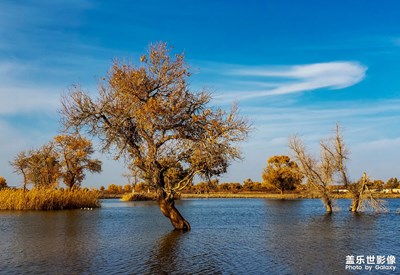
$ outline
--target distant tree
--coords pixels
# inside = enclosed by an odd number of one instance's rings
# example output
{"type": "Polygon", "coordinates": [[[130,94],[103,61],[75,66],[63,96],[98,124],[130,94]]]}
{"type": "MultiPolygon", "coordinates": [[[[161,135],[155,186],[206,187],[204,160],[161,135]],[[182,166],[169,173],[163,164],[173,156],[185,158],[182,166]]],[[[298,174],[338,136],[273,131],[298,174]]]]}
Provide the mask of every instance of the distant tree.
{"type": "Polygon", "coordinates": [[[400,182],[397,178],[393,177],[395,178],[392,178],[388,179],[388,180],[384,186],[384,188],[389,189],[394,189],[399,188],[400,182]]]}
{"type": "Polygon", "coordinates": [[[218,189],[219,181],[218,179],[210,179],[212,180],[208,181],[209,189],[212,191],[216,191],[218,189]]]}
{"type": "Polygon", "coordinates": [[[29,166],[29,156],[32,155],[32,151],[21,151],[10,163],[14,170],[13,172],[19,174],[23,176],[23,187],[24,191],[25,191],[29,182],[29,178],[28,176],[30,164],[29,166]]]}
{"type": "Polygon", "coordinates": [[[253,191],[262,191],[263,189],[263,184],[260,182],[253,182],[253,191]]]}
{"type": "Polygon", "coordinates": [[[263,181],[268,184],[280,190],[281,194],[287,190],[294,190],[296,185],[301,183],[304,176],[300,173],[299,168],[296,162],[290,160],[289,156],[273,156],[268,159],[267,165],[264,169],[262,176],[263,181]]]}
{"type": "Polygon", "coordinates": [[[101,172],[101,160],[91,158],[94,150],[91,142],[85,138],[78,135],[59,135],[54,137],[55,152],[58,154],[58,159],[60,167],[60,171],[59,175],[62,179],[65,185],[70,189],[80,186],[85,177],[85,172],[97,173],[101,172]]]}
{"type": "Polygon", "coordinates": [[[378,190],[378,191],[383,189],[385,183],[381,180],[376,180],[372,181],[369,181],[368,186],[369,189],[373,189],[378,190]]]}
{"type": "Polygon", "coordinates": [[[148,183],[144,182],[141,182],[135,185],[135,191],[138,192],[143,192],[147,190],[147,193],[150,193],[151,191],[150,185],[148,183]]]}
{"type": "Polygon", "coordinates": [[[100,186],[100,190],[101,192],[105,191],[105,187],[104,186],[100,186]]]}
{"type": "Polygon", "coordinates": [[[124,186],[124,192],[131,192],[132,190],[132,185],[131,184],[127,184],[125,185],[124,186]]]}
{"type": "Polygon", "coordinates": [[[132,192],[135,192],[136,188],[135,188],[138,183],[143,179],[143,175],[140,169],[138,169],[135,165],[131,164],[130,164],[126,172],[121,175],[126,178],[128,182],[128,184],[130,184],[132,188],[131,189],[132,192]]]}
{"type": "Polygon", "coordinates": [[[34,185],[35,188],[40,188],[44,187],[47,188],[54,187],[58,185],[59,170],[59,163],[57,157],[57,155],[54,150],[54,143],[49,143],[36,150],[24,151],[20,152],[10,163],[14,169],[14,172],[18,173],[23,175],[24,181],[24,190],[26,190],[26,186],[30,183],[34,185]]]}
{"type": "Polygon", "coordinates": [[[121,192],[119,191],[123,189],[119,186],[115,184],[110,184],[107,188],[107,192],[112,194],[116,194],[121,192]]]}
{"type": "Polygon", "coordinates": [[[68,188],[79,187],[85,176],[85,171],[98,172],[101,170],[101,161],[90,159],[93,149],[90,141],[80,136],[60,135],[54,138],[54,141],[50,142],[35,150],[23,151],[18,154],[10,164],[14,168],[14,172],[23,175],[23,186],[25,191],[28,184],[32,184],[36,188],[50,188],[57,187],[60,177],[68,188]]]}
{"type": "Polygon", "coordinates": [[[222,183],[218,185],[218,191],[226,192],[226,191],[230,190],[230,184],[228,183],[222,183]]]}
{"type": "Polygon", "coordinates": [[[240,183],[236,182],[232,183],[230,183],[230,188],[232,192],[236,192],[240,191],[243,187],[240,183]]]}
{"type": "Polygon", "coordinates": [[[252,191],[254,187],[254,182],[249,178],[243,181],[243,189],[245,190],[252,191]]]}
{"type": "Polygon", "coordinates": [[[196,193],[210,193],[211,191],[215,191],[217,188],[217,184],[215,184],[219,181],[207,181],[205,182],[200,182],[195,185],[196,193]]]}
{"type": "Polygon", "coordinates": [[[0,190],[6,188],[7,188],[7,183],[5,178],[1,176],[0,177],[0,190]]]}
{"type": "Polygon", "coordinates": [[[229,113],[220,109],[207,107],[212,97],[205,91],[196,93],[189,90],[187,79],[190,75],[189,68],[185,63],[183,54],[170,57],[168,48],[164,42],[150,46],[148,54],[141,57],[141,66],[134,66],[127,64],[114,63],[108,75],[100,85],[98,98],[93,98],[81,91],[79,87],[63,100],[63,123],[67,129],[85,130],[102,141],[103,151],[117,149],[116,158],[124,156],[141,170],[147,183],[157,190],[160,209],[176,229],[189,230],[190,225],[174,206],[174,193],[181,190],[190,183],[196,175],[206,179],[225,173],[231,161],[242,157],[238,148],[238,143],[246,138],[249,128],[248,122],[239,115],[235,105],[229,113]],[[167,171],[180,166],[182,168],[181,179],[173,184],[167,184],[167,171]]]}
{"type": "Polygon", "coordinates": [[[37,179],[33,181],[35,187],[39,187],[52,188],[58,186],[58,180],[60,176],[60,165],[57,154],[54,149],[54,143],[50,143],[43,146],[33,155],[33,159],[31,160],[31,164],[36,170],[30,175],[37,179]],[[35,162],[37,165],[36,167],[35,162]]]}

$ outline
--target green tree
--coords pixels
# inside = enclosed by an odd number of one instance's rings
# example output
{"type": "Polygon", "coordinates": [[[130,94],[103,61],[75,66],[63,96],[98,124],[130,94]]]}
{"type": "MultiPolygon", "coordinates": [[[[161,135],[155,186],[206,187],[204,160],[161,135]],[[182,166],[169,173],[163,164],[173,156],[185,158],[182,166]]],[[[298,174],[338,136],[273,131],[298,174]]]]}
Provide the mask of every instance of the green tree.
{"type": "Polygon", "coordinates": [[[300,184],[303,178],[302,174],[300,173],[299,168],[296,162],[290,160],[289,156],[273,156],[268,159],[267,164],[263,171],[262,178],[265,183],[275,187],[280,191],[282,195],[285,190],[293,190],[297,184],[300,184]]]}
{"type": "Polygon", "coordinates": [[[141,57],[141,65],[137,66],[115,62],[107,76],[100,85],[98,98],[92,98],[78,87],[68,96],[63,99],[63,122],[66,129],[85,130],[91,135],[97,137],[102,141],[103,151],[116,150],[116,158],[124,156],[142,172],[144,180],[157,190],[160,209],[176,229],[190,230],[190,225],[177,210],[174,203],[174,193],[181,190],[190,183],[196,175],[206,179],[225,173],[230,162],[241,157],[237,144],[246,138],[249,128],[247,121],[240,116],[235,105],[229,113],[220,109],[207,107],[212,97],[207,91],[197,92],[190,91],[187,80],[190,75],[189,68],[184,61],[184,55],[170,56],[169,49],[164,42],[150,46],[148,54],[141,57]],[[167,185],[169,169],[181,167],[180,180],[167,185]]]}

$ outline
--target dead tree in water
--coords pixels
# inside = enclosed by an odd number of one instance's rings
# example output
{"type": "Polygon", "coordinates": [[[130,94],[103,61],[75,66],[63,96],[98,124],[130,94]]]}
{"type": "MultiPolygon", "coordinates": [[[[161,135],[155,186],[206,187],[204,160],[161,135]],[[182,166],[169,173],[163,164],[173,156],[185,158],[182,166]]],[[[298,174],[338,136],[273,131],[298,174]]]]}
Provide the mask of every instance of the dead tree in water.
{"type": "Polygon", "coordinates": [[[321,157],[319,162],[306,153],[305,147],[300,139],[294,137],[289,140],[289,148],[293,151],[297,161],[298,161],[302,172],[307,179],[312,189],[318,192],[326,208],[327,212],[332,212],[332,202],[330,193],[328,186],[336,180],[343,184],[350,192],[352,196],[352,205],[350,210],[354,212],[358,211],[368,203],[373,209],[378,210],[382,208],[382,204],[373,197],[373,193],[369,191],[368,182],[365,172],[362,179],[357,182],[351,182],[348,176],[347,171],[346,162],[349,158],[349,151],[343,140],[343,136],[339,124],[336,124],[335,131],[333,136],[320,142],[321,150],[321,157]]]}
{"type": "Polygon", "coordinates": [[[334,170],[333,168],[332,161],[327,154],[319,161],[318,161],[306,152],[306,148],[302,141],[297,137],[291,137],[289,140],[289,147],[293,152],[295,158],[299,165],[301,174],[306,178],[309,185],[313,191],[317,191],[326,209],[327,213],[332,213],[332,201],[328,187],[332,182],[334,170]]]}
{"type": "Polygon", "coordinates": [[[320,143],[322,148],[326,154],[328,154],[333,161],[333,166],[335,171],[338,175],[338,179],[350,192],[352,196],[352,203],[350,211],[357,212],[363,208],[367,204],[371,206],[375,210],[379,210],[383,207],[381,203],[373,197],[373,193],[369,189],[368,185],[369,181],[365,172],[362,178],[356,182],[351,182],[348,176],[346,165],[346,162],[349,158],[350,153],[345,143],[344,143],[342,131],[339,125],[340,124],[336,124],[334,136],[320,143]]]}
{"type": "Polygon", "coordinates": [[[353,183],[349,185],[349,190],[352,195],[352,204],[349,210],[353,212],[357,212],[365,208],[369,207],[376,211],[381,211],[385,209],[385,205],[384,205],[383,201],[377,199],[373,196],[373,192],[369,189],[370,181],[364,171],[362,178],[357,182],[353,183]]]}

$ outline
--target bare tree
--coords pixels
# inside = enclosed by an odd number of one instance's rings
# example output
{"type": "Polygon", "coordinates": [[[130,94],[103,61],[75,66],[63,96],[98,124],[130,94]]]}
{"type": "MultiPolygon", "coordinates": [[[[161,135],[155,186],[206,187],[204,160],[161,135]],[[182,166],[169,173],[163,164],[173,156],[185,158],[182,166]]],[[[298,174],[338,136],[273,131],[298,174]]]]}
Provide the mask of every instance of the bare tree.
{"type": "Polygon", "coordinates": [[[324,151],[322,153],[322,157],[320,161],[318,161],[309,154],[307,153],[306,148],[301,139],[295,136],[289,139],[289,147],[292,151],[295,159],[299,165],[300,169],[300,173],[307,179],[309,185],[313,190],[317,191],[320,196],[323,203],[326,209],[327,213],[332,213],[332,199],[330,195],[328,186],[332,183],[333,177],[334,169],[332,165],[332,161],[324,151]]]}
{"type": "Polygon", "coordinates": [[[63,99],[63,123],[67,129],[83,130],[101,140],[103,151],[108,152],[116,148],[116,157],[124,156],[142,171],[144,179],[157,190],[159,206],[163,214],[170,219],[173,226],[177,229],[190,230],[190,225],[174,206],[174,193],[182,189],[191,182],[195,175],[207,178],[224,173],[231,161],[241,157],[237,144],[248,136],[249,124],[238,113],[237,107],[234,106],[230,112],[208,107],[211,98],[209,93],[205,91],[194,93],[189,90],[187,79],[190,75],[189,68],[185,63],[183,54],[170,57],[168,48],[164,42],[150,46],[148,54],[141,57],[141,66],[136,66],[114,62],[108,75],[100,84],[98,98],[93,98],[76,87],[71,94],[63,99]],[[167,182],[167,171],[180,168],[180,179],[167,182]]]}
{"type": "Polygon", "coordinates": [[[371,182],[366,173],[364,171],[362,178],[358,181],[350,184],[349,189],[352,195],[352,204],[349,210],[353,212],[357,212],[361,210],[369,208],[376,211],[382,211],[386,209],[384,202],[374,197],[374,193],[370,189],[371,182]]]}
{"type": "Polygon", "coordinates": [[[373,194],[368,187],[369,182],[365,173],[360,181],[355,182],[351,182],[348,176],[346,162],[348,161],[350,153],[344,141],[342,131],[338,122],[335,127],[335,131],[333,136],[320,142],[321,150],[321,158],[318,163],[305,153],[305,148],[301,141],[296,138],[292,138],[289,143],[289,146],[295,154],[301,164],[303,172],[313,187],[318,190],[325,205],[328,213],[332,211],[330,195],[327,186],[335,181],[342,183],[350,192],[352,196],[352,203],[350,211],[355,212],[359,211],[363,207],[368,204],[373,208],[377,210],[382,209],[382,203],[374,198],[373,194]]]}
{"type": "Polygon", "coordinates": [[[347,173],[346,162],[349,158],[350,153],[348,149],[343,140],[343,136],[342,132],[338,123],[337,123],[335,127],[335,131],[333,136],[325,140],[322,140],[320,143],[324,156],[323,157],[324,159],[328,159],[333,162],[331,166],[334,168],[335,172],[339,173],[340,179],[346,188],[350,183],[347,173]]]}

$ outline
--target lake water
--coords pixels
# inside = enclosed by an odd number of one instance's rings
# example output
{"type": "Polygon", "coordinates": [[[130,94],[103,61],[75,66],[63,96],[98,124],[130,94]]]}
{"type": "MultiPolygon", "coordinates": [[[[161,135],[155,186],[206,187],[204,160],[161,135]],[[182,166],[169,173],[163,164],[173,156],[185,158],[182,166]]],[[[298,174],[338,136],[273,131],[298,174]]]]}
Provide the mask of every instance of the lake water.
{"type": "Polygon", "coordinates": [[[400,200],[387,200],[389,212],[377,214],[369,213],[353,214],[348,211],[350,200],[339,200],[336,207],[341,209],[331,215],[326,215],[320,200],[225,199],[198,199],[177,201],[176,205],[183,215],[191,223],[192,231],[185,233],[173,231],[170,223],[161,213],[155,202],[121,202],[117,200],[104,200],[101,209],[39,212],[0,211],[0,274],[348,274],[400,274],[400,240],[399,220],[400,200]],[[396,271],[349,271],[345,269],[346,255],[361,256],[394,255],[399,263],[394,264],[396,271]]]}

